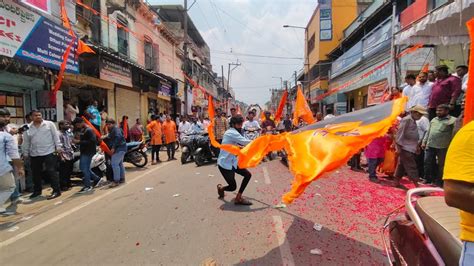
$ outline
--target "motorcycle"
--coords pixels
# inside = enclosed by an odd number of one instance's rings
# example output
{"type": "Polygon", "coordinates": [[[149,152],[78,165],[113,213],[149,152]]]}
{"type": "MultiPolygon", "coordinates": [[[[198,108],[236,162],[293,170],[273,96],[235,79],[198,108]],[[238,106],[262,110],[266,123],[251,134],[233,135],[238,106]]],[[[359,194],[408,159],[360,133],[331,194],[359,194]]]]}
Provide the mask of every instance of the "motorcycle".
{"type": "Polygon", "coordinates": [[[216,153],[214,149],[211,146],[210,141],[208,135],[208,133],[203,133],[205,134],[199,135],[196,139],[196,147],[197,147],[194,153],[194,160],[196,164],[198,167],[204,165],[205,163],[217,158],[218,157],[218,153],[216,153]]]}
{"type": "Polygon", "coordinates": [[[408,191],[406,197],[405,204],[388,214],[382,232],[382,237],[385,250],[390,265],[458,265],[462,248],[462,243],[459,238],[460,228],[460,223],[459,210],[448,206],[445,202],[444,196],[439,196],[429,195],[429,193],[438,193],[443,192],[443,188],[424,187],[426,188],[415,188],[408,191]],[[404,206],[405,212],[400,213],[404,206]],[[417,198],[413,197],[421,196],[417,198]]]}
{"type": "Polygon", "coordinates": [[[181,163],[184,164],[188,162],[188,160],[194,160],[194,153],[197,148],[197,146],[196,139],[200,136],[199,133],[193,132],[192,133],[186,134],[182,134],[180,138],[180,144],[182,149],[181,158],[181,163]]]}
{"type": "MultiPolygon", "coordinates": [[[[266,135],[274,135],[278,134],[278,131],[270,126],[267,126],[264,133],[266,135]]],[[[277,155],[275,152],[270,152],[266,155],[265,159],[270,161],[275,159],[277,155]]]]}
{"type": "MultiPolygon", "coordinates": [[[[107,167],[106,165],[106,161],[105,154],[99,149],[97,149],[97,151],[92,158],[91,165],[91,169],[97,176],[101,178],[105,175],[107,167]]],[[[80,177],[82,177],[82,172],[80,169],[80,152],[76,150],[73,154],[73,170],[72,175],[80,177]]]]}
{"type": "Polygon", "coordinates": [[[148,158],[146,153],[147,149],[146,146],[146,142],[131,142],[127,143],[127,150],[124,157],[124,162],[132,163],[135,166],[140,168],[144,167],[147,163],[148,162],[148,158]]]}

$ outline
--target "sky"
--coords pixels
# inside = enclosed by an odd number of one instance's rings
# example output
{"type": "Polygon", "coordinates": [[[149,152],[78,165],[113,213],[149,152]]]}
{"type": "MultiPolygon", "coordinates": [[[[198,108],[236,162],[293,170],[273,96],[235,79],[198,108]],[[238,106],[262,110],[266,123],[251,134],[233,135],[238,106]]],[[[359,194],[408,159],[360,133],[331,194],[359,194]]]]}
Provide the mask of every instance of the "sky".
{"type": "MultiPolygon", "coordinates": [[[[213,71],[221,75],[221,65],[224,65],[224,74],[227,78],[227,68],[229,63],[238,61],[242,64],[231,73],[231,86],[235,89],[236,99],[249,104],[258,104],[262,105],[270,99],[270,88],[280,88],[280,79],[294,81],[294,71],[302,70],[304,61],[304,29],[282,28],[286,24],[305,27],[308,22],[317,4],[317,0],[197,0],[190,10],[189,15],[211,50],[211,62],[213,66],[213,71]],[[236,55],[234,53],[281,57],[300,58],[296,59],[269,58],[250,56],[236,55]]],[[[183,4],[185,0],[147,0],[151,4],[183,4]]],[[[194,0],[188,0],[188,5],[192,4],[194,0]]]]}

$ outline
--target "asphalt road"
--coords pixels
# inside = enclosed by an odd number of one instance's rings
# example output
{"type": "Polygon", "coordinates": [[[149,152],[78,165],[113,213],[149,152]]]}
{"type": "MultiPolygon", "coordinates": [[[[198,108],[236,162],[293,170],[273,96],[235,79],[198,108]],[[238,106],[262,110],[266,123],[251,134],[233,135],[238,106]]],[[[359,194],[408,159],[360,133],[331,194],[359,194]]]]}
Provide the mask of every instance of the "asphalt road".
{"type": "Polygon", "coordinates": [[[403,202],[403,192],[381,185],[369,183],[365,175],[352,173],[345,167],[327,177],[313,183],[302,197],[285,209],[274,209],[282,194],[290,188],[292,176],[279,161],[265,163],[250,171],[254,174],[245,194],[254,203],[253,207],[236,206],[232,203],[233,193],[228,193],[224,200],[217,199],[216,184],[225,183],[214,164],[197,168],[193,162],[183,166],[176,160],[138,170],[130,168],[127,174],[127,183],[115,189],[99,188],[91,194],[79,195],[70,192],[57,199],[19,205],[16,216],[0,217],[0,261],[2,265],[197,265],[207,262],[215,261],[219,265],[338,265],[342,264],[379,265],[386,263],[380,236],[384,215],[403,202]],[[322,251],[321,255],[312,255],[309,251],[316,248],[322,251]],[[323,225],[320,232],[312,228],[315,223],[323,225]]]}

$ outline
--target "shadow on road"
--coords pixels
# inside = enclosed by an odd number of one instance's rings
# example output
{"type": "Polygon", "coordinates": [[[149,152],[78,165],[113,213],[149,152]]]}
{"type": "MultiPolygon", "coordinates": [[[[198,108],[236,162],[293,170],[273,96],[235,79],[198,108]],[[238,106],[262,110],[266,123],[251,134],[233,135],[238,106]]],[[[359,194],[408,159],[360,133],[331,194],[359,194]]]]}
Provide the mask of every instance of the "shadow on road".
{"type": "Polygon", "coordinates": [[[251,206],[239,205],[235,205],[233,201],[228,201],[224,199],[221,200],[225,202],[220,206],[220,209],[224,211],[243,212],[255,212],[264,210],[268,208],[270,207],[268,205],[264,207],[258,207],[256,208],[251,206]]]}
{"type": "MultiPolygon", "coordinates": [[[[271,250],[262,257],[242,262],[236,265],[282,265],[282,259],[284,264],[290,264],[292,259],[295,265],[382,265],[387,264],[381,250],[326,228],[319,231],[313,229],[314,222],[294,216],[293,221],[289,226],[286,232],[285,242],[281,245],[271,250]],[[322,255],[311,255],[310,250],[317,248],[322,251],[322,255]],[[285,254],[285,248],[287,257],[282,258],[282,253],[285,254]]],[[[274,229],[271,237],[275,240],[278,239],[274,229]]]]}

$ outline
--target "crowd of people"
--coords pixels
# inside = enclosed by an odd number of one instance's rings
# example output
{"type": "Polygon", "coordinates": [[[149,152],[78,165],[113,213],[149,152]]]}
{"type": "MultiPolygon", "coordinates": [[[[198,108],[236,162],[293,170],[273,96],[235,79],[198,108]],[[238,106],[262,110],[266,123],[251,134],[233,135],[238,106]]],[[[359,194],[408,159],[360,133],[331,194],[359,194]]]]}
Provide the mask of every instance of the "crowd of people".
{"type": "MultiPolygon", "coordinates": [[[[394,178],[396,186],[404,188],[399,181],[406,175],[417,186],[421,183],[443,186],[442,178],[445,160],[448,148],[452,139],[461,126],[463,117],[463,100],[467,87],[468,67],[463,65],[457,67],[455,74],[450,74],[446,66],[442,65],[436,67],[433,73],[422,72],[417,76],[411,74],[407,75],[405,80],[406,84],[402,89],[392,88],[389,95],[386,99],[391,100],[404,96],[408,97],[406,111],[386,135],[376,139],[365,148],[364,153],[367,160],[369,179],[374,182],[379,182],[377,175],[377,169],[389,178],[394,178]]],[[[354,171],[361,171],[360,158],[353,158],[351,166],[354,171]]]]}

